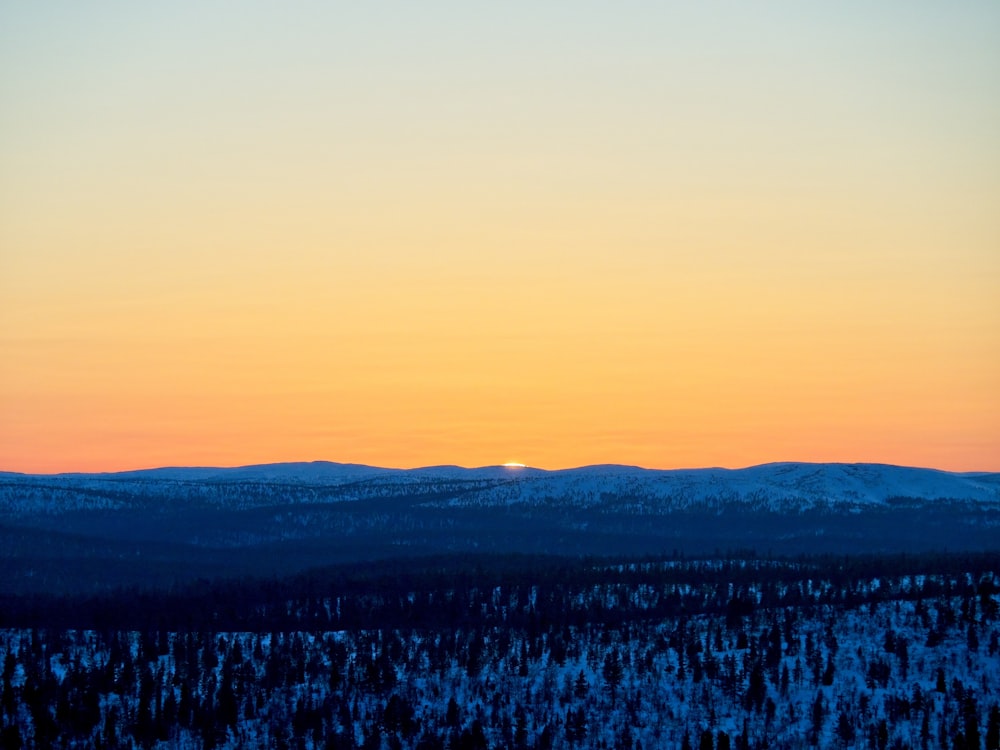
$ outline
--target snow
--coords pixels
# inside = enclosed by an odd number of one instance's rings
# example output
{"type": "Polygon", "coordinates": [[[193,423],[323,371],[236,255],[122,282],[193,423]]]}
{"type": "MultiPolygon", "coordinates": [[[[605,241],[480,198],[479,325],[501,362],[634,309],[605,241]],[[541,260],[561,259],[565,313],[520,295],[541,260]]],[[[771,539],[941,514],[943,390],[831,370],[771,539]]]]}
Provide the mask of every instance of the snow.
{"type": "Polygon", "coordinates": [[[426,502],[468,506],[502,506],[521,503],[565,505],[574,507],[605,506],[612,511],[644,514],[689,508],[713,509],[736,503],[755,509],[784,512],[833,507],[848,511],[900,501],[931,501],[949,499],[1000,508],[1000,474],[948,473],[940,470],[872,464],[775,463],[739,469],[652,470],[629,466],[603,465],[553,471],[525,467],[493,466],[475,468],[437,466],[414,469],[395,469],[325,462],[305,462],[225,468],[163,468],[107,474],[0,475],[0,517],[36,513],[51,514],[70,510],[123,508],[134,502],[181,502],[240,508],[283,502],[312,503],[427,495],[426,502]]]}

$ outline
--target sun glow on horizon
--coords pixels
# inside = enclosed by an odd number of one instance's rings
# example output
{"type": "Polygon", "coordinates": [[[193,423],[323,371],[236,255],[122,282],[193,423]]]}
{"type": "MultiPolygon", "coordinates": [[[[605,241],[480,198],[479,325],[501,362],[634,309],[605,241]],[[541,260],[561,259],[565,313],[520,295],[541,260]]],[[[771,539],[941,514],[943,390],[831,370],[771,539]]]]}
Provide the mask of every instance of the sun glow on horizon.
{"type": "Polygon", "coordinates": [[[518,462],[504,462],[501,466],[505,468],[527,468],[526,464],[518,462]]]}

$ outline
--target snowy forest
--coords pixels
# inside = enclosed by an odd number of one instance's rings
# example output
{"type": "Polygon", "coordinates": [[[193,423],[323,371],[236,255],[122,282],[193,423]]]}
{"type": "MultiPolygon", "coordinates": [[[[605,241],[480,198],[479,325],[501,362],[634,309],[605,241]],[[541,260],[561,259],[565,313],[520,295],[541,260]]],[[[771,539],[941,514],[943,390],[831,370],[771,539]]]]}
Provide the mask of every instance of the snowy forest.
{"type": "Polygon", "coordinates": [[[81,596],[6,595],[0,603],[0,747],[7,748],[553,748],[691,748],[723,750],[750,748],[998,748],[1000,738],[1000,556],[990,553],[848,557],[682,559],[568,558],[460,556],[330,568],[283,580],[204,581],[167,592],[122,591],[81,596]]]}

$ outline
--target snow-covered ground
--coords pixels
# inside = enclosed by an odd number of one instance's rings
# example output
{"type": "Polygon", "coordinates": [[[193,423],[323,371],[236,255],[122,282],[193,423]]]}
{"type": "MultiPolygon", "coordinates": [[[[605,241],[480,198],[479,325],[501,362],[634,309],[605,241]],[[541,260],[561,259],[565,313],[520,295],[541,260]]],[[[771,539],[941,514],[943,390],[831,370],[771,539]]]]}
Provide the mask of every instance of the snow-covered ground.
{"type": "MultiPolygon", "coordinates": [[[[995,596],[996,575],[876,576],[839,585],[830,580],[803,582],[805,599],[799,606],[753,609],[737,618],[709,611],[608,625],[593,613],[576,625],[535,623],[529,628],[497,624],[510,607],[536,604],[495,587],[449,627],[413,629],[377,628],[334,632],[212,633],[0,630],[0,660],[5,666],[0,692],[0,740],[35,742],[34,746],[113,745],[119,740],[157,748],[217,747],[530,748],[568,749],[712,747],[843,748],[996,747],[1000,721],[1000,624],[995,596]],[[861,605],[840,604],[851,591],[868,599],[861,605]],[[914,596],[915,586],[933,586],[934,595],[914,596]]],[[[654,598],[718,590],[708,566],[709,578],[699,586],[649,583],[642,592],[628,586],[579,591],[581,612],[600,600],[613,609],[651,605],[654,598]]],[[[741,593],[754,600],[764,593],[765,583],[741,584],[741,593]]]]}

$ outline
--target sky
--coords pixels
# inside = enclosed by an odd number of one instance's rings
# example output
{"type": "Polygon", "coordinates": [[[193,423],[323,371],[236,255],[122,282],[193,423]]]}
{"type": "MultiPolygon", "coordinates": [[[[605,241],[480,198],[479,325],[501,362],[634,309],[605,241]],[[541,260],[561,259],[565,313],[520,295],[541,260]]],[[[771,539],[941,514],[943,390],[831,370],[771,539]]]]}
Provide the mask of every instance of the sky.
{"type": "Polygon", "coordinates": [[[545,469],[614,462],[660,468],[749,465],[772,461],[861,461],[1000,472],[1000,4],[993,2],[521,2],[52,2],[0,4],[0,470],[35,472],[120,470],[165,465],[227,465],[319,459],[389,466],[527,464],[545,469]]]}

